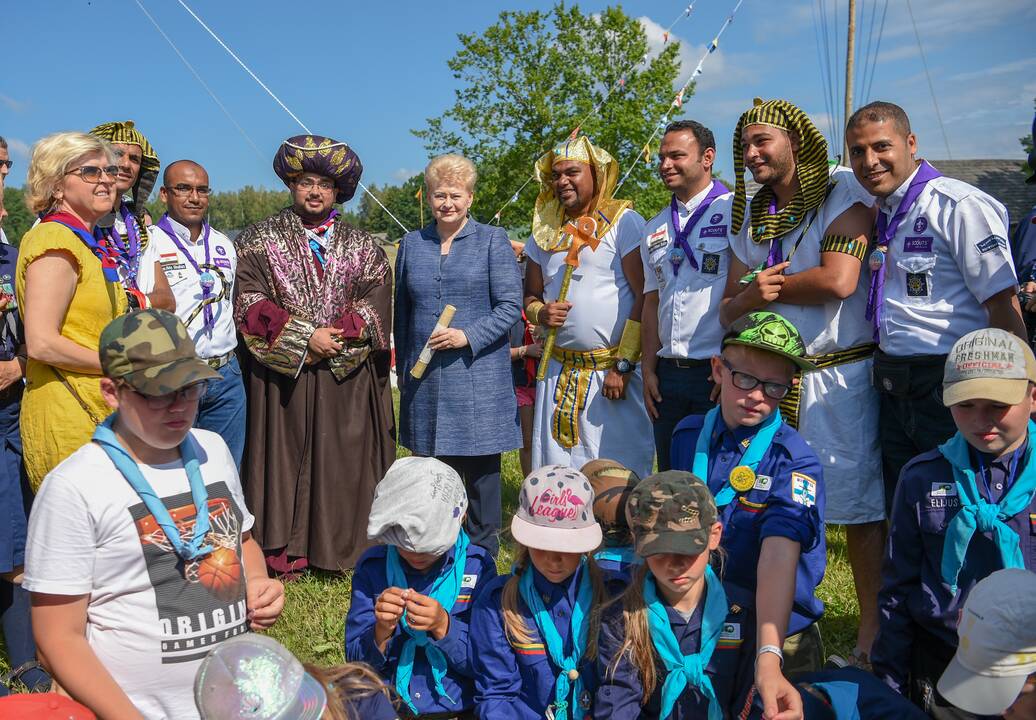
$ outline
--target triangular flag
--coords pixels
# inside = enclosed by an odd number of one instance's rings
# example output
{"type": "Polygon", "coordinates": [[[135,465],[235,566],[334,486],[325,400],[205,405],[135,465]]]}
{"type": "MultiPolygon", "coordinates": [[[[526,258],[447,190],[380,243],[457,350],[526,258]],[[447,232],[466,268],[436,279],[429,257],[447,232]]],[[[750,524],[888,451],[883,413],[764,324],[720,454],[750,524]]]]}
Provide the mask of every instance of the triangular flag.
{"type": "Polygon", "coordinates": [[[423,188],[419,188],[419,189],[415,195],[415,199],[421,200],[423,196],[423,188]]]}
{"type": "Polygon", "coordinates": [[[577,127],[573,129],[568,139],[571,143],[576,140],[578,136],[580,128],[578,125],[577,127]]]}
{"type": "Polygon", "coordinates": [[[651,154],[650,145],[646,144],[643,151],[644,153],[644,158],[645,162],[650,163],[651,161],[651,154]]]}
{"type": "Polygon", "coordinates": [[[664,44],[668,42],[669,35],[669,31],[665,31],[663,34],[663,38],[664,44]]]}

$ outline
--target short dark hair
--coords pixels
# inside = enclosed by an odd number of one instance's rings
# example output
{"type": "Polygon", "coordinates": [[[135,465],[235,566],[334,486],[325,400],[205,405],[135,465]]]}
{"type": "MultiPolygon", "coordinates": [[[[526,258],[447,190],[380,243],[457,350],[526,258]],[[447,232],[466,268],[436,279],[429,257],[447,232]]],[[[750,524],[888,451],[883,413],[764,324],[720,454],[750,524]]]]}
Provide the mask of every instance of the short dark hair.
{"type": "Polygon", "coordinates": [[[6,149],[8,148],[8,144],[4,137],[0,135],[0,148],[6,149]]]}
{"type": "Polygon", "coordinates": [[[909,119],[905,111],[899,106],[889,102],[875,101],[861,107],[852,114],[847,122],[846,131],[870,122],[877,122],[892,121],[903,135],[907,136],[912,132],[909,119]]]}
{"type": "Polygon", "coordinates": [[[664,131],[663,136],[672,132],[689,131],[693,133],[699,145],[702,152],[707,149],[716,149],[715,139],[711,130],[700,123],[692,120],[679,120],[668,123],[664,131]]]}

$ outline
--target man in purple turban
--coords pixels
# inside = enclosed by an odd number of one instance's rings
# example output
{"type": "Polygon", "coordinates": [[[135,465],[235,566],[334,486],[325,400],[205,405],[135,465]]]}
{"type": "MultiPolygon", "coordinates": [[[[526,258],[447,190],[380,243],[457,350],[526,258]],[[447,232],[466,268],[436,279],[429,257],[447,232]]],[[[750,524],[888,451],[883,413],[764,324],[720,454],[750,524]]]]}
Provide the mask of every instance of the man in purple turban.
{"type": "Polygon", "coordinates": [[[389,382],[389,334],[391,326],[391,272],[385,254],[369,234],[344,223],[334,205],[352,198],[363,170],[359,158],[345,143],[312,134],[289,138],[279,147],[272,166],[291,193],[293,205],[245,230],[236,240],[238,263],[234,295],[235,319],[249,352],[242,364],[248,390],[247,446],[241,469],[247,500],[257,519],[253,532],[266,553],[270,568],[282,574],[298,572],[309,565],[328,570],[348,570],[367,546],[366,527],[374,489],[395,456],[394,423],[389,382]]]}

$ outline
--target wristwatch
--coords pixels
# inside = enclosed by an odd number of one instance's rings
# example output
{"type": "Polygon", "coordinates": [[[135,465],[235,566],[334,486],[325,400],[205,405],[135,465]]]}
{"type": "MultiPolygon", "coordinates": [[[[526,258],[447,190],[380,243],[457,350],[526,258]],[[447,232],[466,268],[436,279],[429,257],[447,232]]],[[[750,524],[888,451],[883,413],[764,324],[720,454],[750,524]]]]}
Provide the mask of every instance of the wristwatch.
{"type": "Polygon", "coordinates": [[[626,358],[619,358],[615,364],[615,369],[621,374],[627,374],[631,372],[635,369],[635,363],[626,358]]]}

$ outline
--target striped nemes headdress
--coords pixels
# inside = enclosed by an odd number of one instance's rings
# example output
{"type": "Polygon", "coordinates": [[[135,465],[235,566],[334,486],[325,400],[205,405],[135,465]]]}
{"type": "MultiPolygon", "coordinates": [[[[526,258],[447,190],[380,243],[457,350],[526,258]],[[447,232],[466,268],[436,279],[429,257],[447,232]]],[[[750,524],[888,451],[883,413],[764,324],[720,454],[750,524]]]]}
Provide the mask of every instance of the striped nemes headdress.
{"type": "Polygon", "coordinates": [[[737,233],[745,220],[746,203],[745,165],[741,142],[743,130],[750,125],[760,124],[775,127],[795,135],[798,141],[796,168],[800,188],[794,199],[776,215],[768,215],[769,205],[774,196],[771,188],[765,186],[753,197],[750,218],[750,238],[757,243],[767,242],[774,237],[780,237],[799,225],[809,211],[818,208],[825,200],[829,183],[828,150],[826,139],[804,112],[796,106],[784,100],[763,101],[756,97],[753,107],[741,115],[734,132],[733,151],[735,182],[734,198],[731,215],[731,231],[737,233]]]}
{"type": "Polygon", "coordinates": [[[138,145],[141,149],[142,161],[138,178],[131,190],[133,212],[138,218],[143,217],[146,202],[157,180],[160,167],[159,157],[147,139],[135,126],[133,121],[103,123],[90,130],[91,135],[101,138],[111,143],[138,145]]]}
{"type": "Polygon", "coordinates": [[[601,239],[617,221],[620,215],[633,204],[629,201],[614,198],[620,170],[617,160],[605,150],[591,143],[586,136],[581,135],[573,139],[567,140],[541,156],[535,164],[535,175],[541,187],[534,206],[532,226],[533,239],[540,248],[548,252],[556,252],[569,249],[571,238],[561,230],[565,223],[564,208],[556,197],[552,181],[552,169],[555,164],[565,161],[576,161],[589,165],[594,171],[596,188],[591,208],[591,212],[597,224],[596,236],[601,239]]]}

